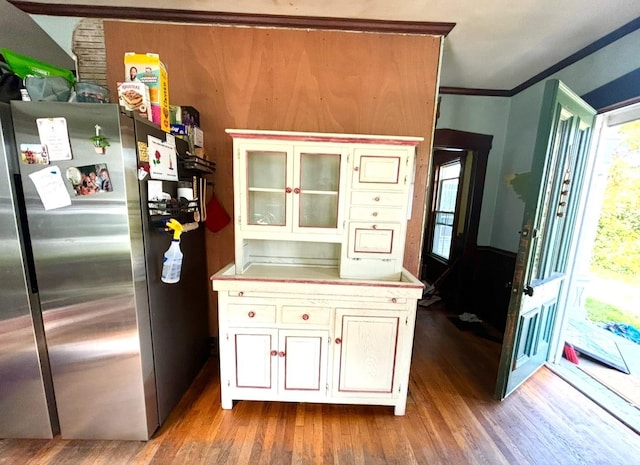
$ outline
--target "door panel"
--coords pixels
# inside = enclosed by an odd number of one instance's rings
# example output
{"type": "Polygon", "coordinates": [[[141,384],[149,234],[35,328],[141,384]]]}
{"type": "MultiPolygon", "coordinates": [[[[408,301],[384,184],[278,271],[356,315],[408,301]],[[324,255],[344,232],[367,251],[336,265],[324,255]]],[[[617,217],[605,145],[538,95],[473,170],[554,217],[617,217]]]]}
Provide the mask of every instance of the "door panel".
{"type": "Polygon", "coordinates": [[[360,190],[369,189],[380,190],[382,186],[386,189],[401,189],[404,182],[407,171],[407,150],[402,150],[394,151],[387,149],[383,150],[369,149],[356,149],[354,152],[354,166],[352,176],[352,188],[360,190]]]}
{"type": "Polygon", "coordinates": [[[529,191],[525,201],[524,213],[504,337],[495,395],[499,399],[503,399],[538,369],[548,358],[550,343],[558,315],[558,300],[562,291],[568,259],[568,252],[573,236],[574,226],[592,130],[596,112],[558,80],[551,80],[546,83],[529,181],[529,191]]]}
{"type": "Polygon", "coordinates": [[[240,183],[239,188],[240,207],[241,227],[246,230],[270,230],[285,231],[291,227],[287,222],[287,216],[291,208],[291,196],[286,194],[291,175],[290,168],[292,153],[288,148],[276,145],[271,146],[257,145],[243,145],[239,150],[241,175],[239,174],[240,183]]]}
{"type": "Polygon", "coordinates": [[[336,315],[336,323],[338,327],[336,342],[340,348],[334,355],[339,358],[334,365],[338,381],[337,390],[333,395],[344,396],[358,396],[373,394],[377,396],[390,397],[393,392],[395,359],[398,339],[399,325],[399,318],[391,314],[375,317],[353,310],[338,309],[336,315]]]}
{"type": "Polygon", "coordinates": [[[234,358],[236,363],[235,368],[235,388],[244,389],[250,389],[268,390],[277,388],[273,380],[276,370],[276,357],[272,353],[277,346],[277,330],[266,329],[262,330],[244,329],[240,328],[231,330],[230,337],[233,344],[234,358]]]}
{"type": "Polygon", "coordinates": [[[280,369],[281,392],[300,391],[305,391],[315,395],[326,388],[327,359],[328,347],[328,331],[290,330],[281,330],[279,336],[279,348],[283,356],[279,357],[280,369]]]}
{"type": "MultiPolygon", "coordinates": [[[[522,341],[518,346],[513,365],[514,370],[521,369],[527,364],[535,365],[535,369],[546,361],[556,314],[557,298],[559,291],[558,285],[562,283],[562,279],[557,279],[552,282],[556,284],[537,288],[540,292],[531,297],[525,295],[523,299],[523,308],[530,309],[521,314],[519,324],[517,339],[522,341]]],[[[515,384],[513,379],[511,384],[515,384]]]]}

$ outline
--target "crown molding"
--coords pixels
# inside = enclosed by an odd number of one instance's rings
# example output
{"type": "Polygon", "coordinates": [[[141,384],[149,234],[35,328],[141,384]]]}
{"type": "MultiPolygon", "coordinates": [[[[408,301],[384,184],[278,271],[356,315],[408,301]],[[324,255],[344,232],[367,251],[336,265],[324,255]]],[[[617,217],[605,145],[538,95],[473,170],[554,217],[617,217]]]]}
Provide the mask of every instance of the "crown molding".
{"type": "Polygon", "coordinates": [[[235,25],[242,26],[273,27],[330,30],[336,30],[383,33],[417,34],[447,36],[457,23],[435,22],[393,21],[357,18],[342,18],[252,14],[248,13],[238,13],[149,8],[103,6],[68,4],[53,5],[46,3],[8,0],[12,5],[29,14],[112,19],[141,20],[201,24],[235,25]]]}
{"type": "Polygon", "coordinates": [[[462,95],[473,96],[481,96],[504,97],[509,97],[513,96],[513,92],[508,90],[486,89],[465,88],[459,87],[449,87],[443,86],[438,89],[440,94],[462,95]]]}

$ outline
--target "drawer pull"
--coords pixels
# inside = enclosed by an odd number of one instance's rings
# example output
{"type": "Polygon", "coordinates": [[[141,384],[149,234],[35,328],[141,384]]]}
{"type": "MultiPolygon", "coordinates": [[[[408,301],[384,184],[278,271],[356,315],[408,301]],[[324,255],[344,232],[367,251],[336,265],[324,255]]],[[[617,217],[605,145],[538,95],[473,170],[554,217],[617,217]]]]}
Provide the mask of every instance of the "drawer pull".
{"type": "Polygon", "coordinates": [[[341,344],[342,341],[341,338],[336,338],[335,341],[336,344],[341,344]]]}
{"type": "Polygon", "coordinates": [[[250,318],[254,318],[256,314],[255,313],[254,311],[249,311],[248,313],[248,317],[250,318]]]}
{"type": "Polygon", "coordinates": [[[380,197],[378,196],[377,196],[373,199],[375,202],[379,202],[380,201],[380,197]]]}
{"type": "Polygon", "coordinates": [[[242,297],[244,294],[243,290],[242,292],[241,290],[238,294],[238,296],[242,297]]]}
{"type": "Polygon", "coordinates": [[[284,351],[280,351],[278,354],[279,357],[285,357],[285,355],[286,355],[284,351]]]}
{"type": "Polygon", "coordinates": [[[270,353],[271,356],[277,356],[278,354],[279,353],[275,350],[272,350],[270,353]]]}
{"type": "Polygon", "coordinates": [[[375,225],[372,225],[372,229],[375,230],[377,229],[377,225],[373,224],[375,225]]]}
{"type": "Polygon", "coordinates": [[[306,321],[307,320],[309,319],[309,315],[307,314],[303,314],[302,317],[302,319],[306,321]]]}
{"type": "Polygon", "coordinates": [[[378,216],[378,212],[373,212],[372,215],[373,217],[377,217],[378,216]]]}
{"type": "Polygon", "coordinates": [[[393,303],[397,303],[397,297],[396,299],[395,297],[391,299],[392,304],[393,303]]]}

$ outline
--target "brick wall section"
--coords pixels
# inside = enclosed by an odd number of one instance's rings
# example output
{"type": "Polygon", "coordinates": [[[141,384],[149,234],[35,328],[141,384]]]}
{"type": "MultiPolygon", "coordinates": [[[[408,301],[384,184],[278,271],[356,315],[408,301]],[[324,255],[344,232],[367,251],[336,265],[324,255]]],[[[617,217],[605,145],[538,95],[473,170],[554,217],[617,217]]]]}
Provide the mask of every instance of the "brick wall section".
{"type": "Polygon", "coordinates": [[[77,58],[78,76],[78,81],[90,81],[106,87],[108,82],[106,72],[107,67],[103,23],[103,19],[97,19],[83,18],[77,25],[73,33],[72,42],[72,49],[77,58]]]}

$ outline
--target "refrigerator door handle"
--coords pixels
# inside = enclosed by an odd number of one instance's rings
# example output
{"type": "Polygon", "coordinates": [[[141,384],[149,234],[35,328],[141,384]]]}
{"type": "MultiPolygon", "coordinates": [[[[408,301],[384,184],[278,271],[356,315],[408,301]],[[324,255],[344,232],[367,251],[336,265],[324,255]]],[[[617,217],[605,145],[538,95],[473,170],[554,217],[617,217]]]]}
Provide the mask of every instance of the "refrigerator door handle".
{"type": "Polygon", "coordinates": [[[30,238],[24,194],[21,176],[18,174],[14,174],[13,177],[16,194],[16,204],[18,211],[18,227],[20,228],[21,238],[27,238],[27,240],[21,239],[23,242],[26,271],[30,288],[32,293],[37,294],[38,292],[38,287],[35,269],[35,263],[32,246],[30,238]]]}

